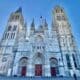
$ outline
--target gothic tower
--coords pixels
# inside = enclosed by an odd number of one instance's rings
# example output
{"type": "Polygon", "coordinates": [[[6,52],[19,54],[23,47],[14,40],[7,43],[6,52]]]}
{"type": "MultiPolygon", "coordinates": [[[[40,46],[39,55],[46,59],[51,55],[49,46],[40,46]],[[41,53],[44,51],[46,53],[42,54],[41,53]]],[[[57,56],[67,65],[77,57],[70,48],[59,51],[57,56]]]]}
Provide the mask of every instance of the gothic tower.
{"type": "Polygon", "coordinates": [[[64,9],[59,6],[56,6],[54,10],[53,11],[53,16],[54,14],[53,21],[54,25],[57,32],[58,42],[59,40],[59,46],[62,58],[63,62],[64,70],[65,68],[66,75],[70,76],[71,75],[72,76],[75,72],[77,76],[79,73],[78,68],[79,70],[79,66],[80,64],[77,64],[79,60],[78,55],[79,57],[78,51],[75,44],[74,38],[71,31],[71,25],[70,25],[66,15],[64,11],[64,9]]]}
{"type": "Polygon", "coordinates": [[[20,7],[18,10],[12,13],[11,14],[8,21],[7,26],[2,39],[0,45],[0,65],[1,63],[0,68],[0,73],[5,74],[3,75],[7,75],[9,72],[9,75],[12,69],[13,61],[15,55],[14,55],[16,50],[16,46],[18,46],[17,43],[17,42],[21,41],[25,41],[23,39],[25,38],[26,34],[25,35],[26,31],[26,27],[24,23],[24,19],[22,14],[22,10],[20,7]]]}

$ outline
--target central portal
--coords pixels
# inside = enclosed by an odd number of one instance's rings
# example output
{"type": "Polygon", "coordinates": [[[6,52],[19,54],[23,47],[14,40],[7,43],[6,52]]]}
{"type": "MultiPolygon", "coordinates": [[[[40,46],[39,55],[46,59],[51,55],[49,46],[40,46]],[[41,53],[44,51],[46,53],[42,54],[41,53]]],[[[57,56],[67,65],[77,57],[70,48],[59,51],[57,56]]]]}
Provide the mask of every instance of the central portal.
{"type": "Polygon", "coordinates": [[[36,64],[35,67],[35,76],[42,76],[42,64],[36,64]]]}
{"type": "Polygon", "coordinates": [[[26,76],[26,66],[24,66],[22,67],[21,76],[26,76]]]}
{"type": "Polygon", "coordinates": [[[35,76],[43,76],[44,72],[43,74],[44,71],[43,66],[44,62],[44,58],[42,54],[38,52],[35,56],[34,59],[34,67],[35,71],[34,69],[35,76]]]}

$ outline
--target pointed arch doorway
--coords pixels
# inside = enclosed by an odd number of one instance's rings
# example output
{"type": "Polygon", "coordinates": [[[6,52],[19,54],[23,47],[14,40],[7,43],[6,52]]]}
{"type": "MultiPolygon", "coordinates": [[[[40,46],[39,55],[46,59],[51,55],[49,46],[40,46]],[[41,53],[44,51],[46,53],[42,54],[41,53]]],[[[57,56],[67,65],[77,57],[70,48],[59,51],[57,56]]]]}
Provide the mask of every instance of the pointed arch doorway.
{"type": "Polygon", "coordinates": [[[43,74],[43,61],[44,63],[43,57],[41,53],[37,53],[35,57],[34,63],[35,61],[34,65],[35,63],[35,76],[42,76],[43,74]]]}
{"type": "Polygon", "coordinates": [[[26,76],[27,74],[27,68],[28,58],[26,57],[24,57],[20,59],[19,66],[19,72],[21,76],[26,76]]]}
{"type": "Polygon", "coordinates": [[[57,75],[58,68],[58,64],[57,59],[52,57],[51,59],[50,57],[50,70],[51,76],[56,77],[57,75]]]}

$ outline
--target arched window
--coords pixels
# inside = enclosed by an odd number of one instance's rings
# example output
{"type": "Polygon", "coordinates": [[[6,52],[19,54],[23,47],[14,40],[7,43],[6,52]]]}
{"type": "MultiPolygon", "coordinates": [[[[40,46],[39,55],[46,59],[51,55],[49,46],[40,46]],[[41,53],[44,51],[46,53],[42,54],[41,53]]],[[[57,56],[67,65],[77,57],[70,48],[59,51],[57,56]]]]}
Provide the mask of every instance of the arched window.
{"type": "Polygon", "coordinates": [[[73,59],[75,68],[78,69],[79,69],[79,64],[76,63],[80,63],[78,61],[77,54],[72,54],[73,59]]]}
{"type": "Polygon", "coordinates": [[[15,18],[17,21],[19,19],[19,15],[16,15],[15,18]]]}
{"type": "Polygon", "coordinates": [[[70,55],[68,54],[66,54],[67,65],[69,69],[72,69],[72,67],[70,59],[70,55]]]}
{"type": "Polygon", "coordinates": [[[56,13],[60,13],[60,9],[58,7],[56,10],[56,13]]]}
{"type": "Polygon", "coordinates": [[[59,14],[57,17],[57,20],[61,21],[61,16],[59,14]]]}
{"type": "Polygon", "coordinates": [[[11,39],[14,39],[15,35],[15,33],[11,33],[11,39]]]}
{"type": "Polygon", "coordinates": [[[8,31],[11,31],[12,26],[8,26],[8,31]]]}
{"type": "Polygon", "coordinates": [[[51,59],[50,57],[50,68],[51,76],[56,76],[58,72],[58,63],[57,59],[52,57],[51,59]]]}
{"type": "Polygon", "coordinates": [[[61,11],[62,14],[64,12],[62,8],[61,11]]]}
{"type": "Polygon", "coordinates": [[[5,39],[9,39],[9,33],[5,33],[4,38],[5,39]]]}
{"type": "Polygon", "coordinates": [[[62,16],[62,20],[65,21],[66,19],[66,18],[63,14],[62,16]]]}
{"type": "Polygon", "coordinates": [[[20,59],[19,64],[19,74],[21,74],[21,76],[26,76],[27,72],[27,68],[28,58],[26,57],[24,57],[20,59]]]}
{"type": "Polygon", "coordinates": [[[14,25],[13,30],[14,31],[16,31],[17,27],[17,25],[14,25]]]}

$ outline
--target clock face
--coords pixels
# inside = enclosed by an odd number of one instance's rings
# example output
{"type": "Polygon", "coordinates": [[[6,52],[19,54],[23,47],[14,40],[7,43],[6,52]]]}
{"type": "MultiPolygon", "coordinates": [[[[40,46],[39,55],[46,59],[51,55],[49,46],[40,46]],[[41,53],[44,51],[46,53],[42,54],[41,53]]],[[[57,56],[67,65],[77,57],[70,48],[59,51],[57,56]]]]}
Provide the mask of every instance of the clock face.
{"type": "Polygon", "coordinates": [[[2,59],[2,62],[6,62],[7,60],[6,56],[5,58],[4,56],[2,59]]]}

